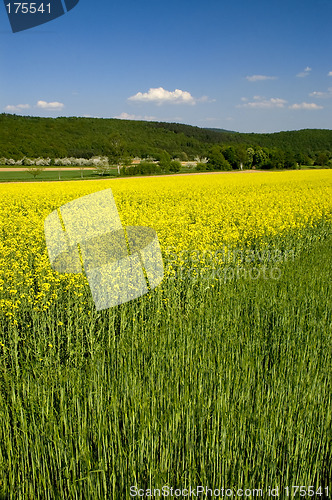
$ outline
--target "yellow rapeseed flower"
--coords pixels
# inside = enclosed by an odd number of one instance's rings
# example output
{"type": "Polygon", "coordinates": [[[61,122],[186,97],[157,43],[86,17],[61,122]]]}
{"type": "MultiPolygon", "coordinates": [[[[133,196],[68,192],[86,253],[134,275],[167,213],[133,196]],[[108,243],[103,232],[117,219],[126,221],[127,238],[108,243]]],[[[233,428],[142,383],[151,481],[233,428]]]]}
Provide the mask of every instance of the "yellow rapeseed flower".
{"type": "Polygon", "coordinates": [[[179,264],[185,266],[189,255],[202,267],[208,254],[213,255],[221,249],[231,253],[234,247],[255,239],[279,236],[308,227],[315,227],[323,217],[332,223],[332,170],[316,170],[315,171],[265,172],[138,178],[131,178],[94,181],[0,185],[0,315],[4,314],[15,324],[18,312],[27,307],[37,312],[47,310],[65,294],[72,293],[76,301],[81,304],[88,285],[85,276],[74,274],[59,274],[51,269],[46,248],[43,223],[48,214],[69,201],[102,189],[112,188],[122,224],[126,226],[149,226],[156,230],[164,256],[170,264],[167,271],[170,278],[174,272],[173,267],[179,264]]]}

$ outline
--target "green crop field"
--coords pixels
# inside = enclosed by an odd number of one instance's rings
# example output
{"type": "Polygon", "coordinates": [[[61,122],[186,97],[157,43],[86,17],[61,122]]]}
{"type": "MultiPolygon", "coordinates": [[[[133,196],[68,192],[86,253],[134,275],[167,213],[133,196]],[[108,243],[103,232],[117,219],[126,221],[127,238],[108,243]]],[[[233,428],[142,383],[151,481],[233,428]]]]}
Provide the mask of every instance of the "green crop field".
{"type": "MultiPolygon", "coordinates": [[[[0,182],[37,182],[48,181],[81,180],[82,178],[86,180],[89,179],[98,179],[101,177],[91,170],[81,173],[79,169],[68,170],[59,172],[60,171],[44,171],[34,177],[33,175],[23,171],[5,171],[0,168],[0,182]]],[[[115,172],[111,174],[112,176],[117,175],[117,173],[115,172]]]]}

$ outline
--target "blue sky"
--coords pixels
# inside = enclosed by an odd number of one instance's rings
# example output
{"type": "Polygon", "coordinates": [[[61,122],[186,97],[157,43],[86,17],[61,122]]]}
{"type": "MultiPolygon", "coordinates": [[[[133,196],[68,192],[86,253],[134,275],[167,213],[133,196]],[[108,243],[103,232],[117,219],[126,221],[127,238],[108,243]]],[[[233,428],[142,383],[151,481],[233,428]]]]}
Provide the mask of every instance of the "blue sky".
{"type": "Polygon", "coordinates": [[[206,127],[222,128],[243,132],[270,132],[308,128],[332,128],[332,0],[207,0],[203,1],[191,0],[124,0],[120,2],[80,0],[79,4],[67,14],[39,27],[12,34],[4,5],[0,5],[0,112],[39,116],[75,116],[112,117],[177,122],[206,127]]]}

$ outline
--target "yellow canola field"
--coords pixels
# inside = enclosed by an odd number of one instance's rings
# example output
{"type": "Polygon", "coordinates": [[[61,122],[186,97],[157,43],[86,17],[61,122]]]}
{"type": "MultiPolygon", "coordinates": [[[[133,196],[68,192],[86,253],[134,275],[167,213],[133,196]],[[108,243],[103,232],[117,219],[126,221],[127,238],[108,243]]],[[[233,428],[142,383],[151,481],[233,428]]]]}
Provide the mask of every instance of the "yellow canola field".
{"type": "Polygon", "coordinates": [[[40,183],[0,184],[0,311],[15,319],[15,314],[24,304],[37,310],[47,309],[57,297],[57,290],[60,284],[79,297],[85,279],[78,275],[59,275],[51,270],[45,244],[43,222],[49,213],[69,201],[102,189],[112,188],[123,226],[136,225],[153,227],[157,232],[164,255],[172,251],[180,260],[184,252],[191,251],[203,252],[207,250],[215,251],[223,247],[234,247],[252,239],[280,235],[309,226],[313,227],[323,218],[332,222],[332,170],[316,170],[310,171],[234,173],[190,176],[178,176],[147,178],[131,178],[90,181],[40,183]]]}

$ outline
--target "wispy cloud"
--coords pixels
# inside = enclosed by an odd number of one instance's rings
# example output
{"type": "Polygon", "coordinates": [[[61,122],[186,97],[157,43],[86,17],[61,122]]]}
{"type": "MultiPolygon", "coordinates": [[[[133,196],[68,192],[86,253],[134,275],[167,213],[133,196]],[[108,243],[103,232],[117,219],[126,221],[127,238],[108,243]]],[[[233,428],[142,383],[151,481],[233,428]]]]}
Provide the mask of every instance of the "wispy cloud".
{"type": "Polygon", "coordinates": [[[207,117],[201,121],[206,122],[213,122],[221,120],[219,119],[221,118],[211,117],[207,117]]]}
{"type": "Polygon", "coordinates": [[[114,117],[114,118],[126,120],[142,120],[151,121],[156,120],[156,117],[152,116],[148,116],[146,115],[144,116],[126,113],[127,112],[123,112],[119,115],[114,117]]]}
{"type": "Polygon", "coordinates": [[[302,102],[303,103],[295,104],[289,106],[289,109],[298,110],[316,110],[323,109],[323,106],[317,105],[316,103],[312,103],[302,102]]]}
{"type": "Polygon", "coordinates": [[[321,91],[315,91],[309,94],[309,96],[319,98],[332,98],[332,87],[329,87],[327,91],[323,92],[321,91]]]}
{"type": "Polygon", "coordinates": [[[30,109],[30,105],[28,104],[20,104],[16,105],[7,105],[4,109],[5,111],[12,112],[19,112],[25,110],[30,109]]]}
{"type": "Polygon", "coordinates": [[[304,69],[305,70],[301,72],[296,75],[298,77],[302,78],[308,76],[312,70],[313,69],[308,66],[304,69]]]}
{"type": "Polygon", "coordinates": [[[327,76],[331,76],[332,78],[332,71],[330,71],[327,76]]]}
{"type": "Polygon", "coordinates": [[[242,107],[256,109],[260,109],[283,108],[287,102],[286,100],[279,98],[272,98],[268,99],[264,97],[258,96],[254,96],[252,101],[249,101],[245,98],[240,99],[245,103],[237,106],[242,107]]]}
{"type": "Polygon", "coordinates": [[[258,75],[252,75],[250,76],[246,76],[246,79],[250,82],[262,81],[267,80],[274,80],[278,78],[276,76],[258,75]]]}
{"type": "Polygon", "coordinates": [[[60,110],[64,108],[64,104],[56,101],[54,102],[48,102],[41,100],[40,99],[37,103],[36,107],[41,109],[54,110],[60,110]]]}
{"type": "Polygon", "coordinates": [[[141,115],[129,114],[125,112],[122,112],[121,114],[114,117],[114,118],[118,119],[131,120],[139,120],[143,117],[139,116],[141,115]]]}
{"type": "Polygon", "coordinates": [[[202,97],[195,99],[195,101],[200,103],[201,102],[206,102],[211,103],[216,102],[216,99],[209,98],[208,96],[202,96],[202,97]]]}
{"type": "Polygon", "coordinates": [[[173,91],[164,90],[163,86],[158,88],[151,88],[145,93],[140,92],[128,98],[129,101],[136,102],[140,102],[153,103],[159,105],[166,103],[173,104],[185,104],[194,105],[199,102],[208,102],[209,98],[206,96],[197,99],[192,96],[190,92],[177,89],[173,91]]]}

